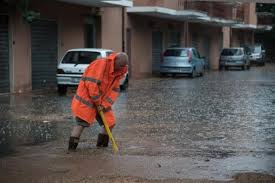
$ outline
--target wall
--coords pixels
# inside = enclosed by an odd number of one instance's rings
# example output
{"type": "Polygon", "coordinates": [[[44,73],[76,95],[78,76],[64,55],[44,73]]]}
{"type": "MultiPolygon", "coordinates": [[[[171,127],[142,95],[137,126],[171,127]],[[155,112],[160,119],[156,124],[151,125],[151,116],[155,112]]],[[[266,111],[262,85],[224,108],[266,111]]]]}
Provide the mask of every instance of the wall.
{"type": "Polygon", "coordinates": [[[90,14],[90,8],[88,7],[63,3],[59,3],[54,1],[44,2],[33,1],[31,8],[41,13],[41,19],[49,19],[56,20],[58,24],[58,58],[60,59],[68,49],[76,48],[80,47],[84,47],[84,20],[86,16],[90,14]]]}
{"type": "MultiPolygon", "coordinates": [[[[90,8],[82,6],[78,6],[62,3],[58,3],[54,1],[50,1],[44,2],[33,1],[30,7],[31,10],[37,11],[41,13],[41,19],[52,20],[56,20],[58,24],[58,59],[56,62],[61,58],[68,49],[79,47],[84,47],[84,19],[86,15],[90,13],[90,8]]],[[[14,11],[11,15],[11,30],[10,30],[13,44],[11,52],[13,53],[11,60],[12,65],[11,74],[12,79],[11,84],[12,89],[11,92],[23,92],[31,90],[32,81],[31,74],[32,76],[31,63],[31,41],[30,24],[25,22],[22,17],[20,12],[14,11]]]]}
{"type": "MultiPolygon", "coordinates": [[[[208,64],[209,69],[213,70],[217,70],[219,66],[219,62],[220,52],[224,45],[223,38],[224,37],[222,27],[218,27],[207,25],[200,24],[196,23],[190,23],[189,28],[190,33],[191,31],[191,36],[197,35],[196,41],[197,40],[198,49],[201,56],[208,56],[208,64]],[[207,48],[205,44],[205,41],[207,41],[209,47],[207,48]],[[200,30],[204,30],[203,32],[200,30]]],[[[192,36],[190,39],[189,37],[192,46],[192,40],[194,39],[192,36]]],[[[227,42],[226,40],[226,44],[228,44],[227,42]]]]}
{"type": "Polygon", "coordinates": [[[16,12],[12,17],[11,27],[12,33],[12,52],[13,54],[11,60],[12,64],[12,77],[10,78],[13,78],[11,82],[11,92],[22,92],[31,90],[31,64],[30,59],[31,61],[30,38],[30,29],[29,25],[25,23],[18,12],[16,12]]]}
{"type": "Polygon", "coordinates": [[[183,9],[184,3],[182,0],[133,0],[134,6],[156,6],[168,8],[173,9],[180,10],[178,9],[183,9]]]}
{"type": "Polygon", "coordinates": [[[181,38],[180,42],[181,46],[184,46],[184,29],[183,22],[178,22],[174,21],[172,22],[168,20],[149,17],[145,16],[140,16],[132,15],[128,17],[128,22],[127,26],[131,31],[132,35],[131,46],[131,55],[132,77],[135,78],[140,78],[152,75],[152,31],[161,31],[163,34],[163,51],[169,46],[170,32],[173,31],[180,32],[180,36],[181,38]]]}
{"type": "Polygon", "coordinates": [[[241,43],[240,36],[241,32],[240,31],[236,29],[232,29],[232,34],[231,43],[231,47],[240,47],[241,43]]]}
{"type": "Polygon", "coordinates": [[[137,17],[133,16],[129,18],[131,23],[131,31],[132,35],[131,46],[131,59],[132,73],[131,73],[133,78],[141,78],[145,76],[151,75],[152,71],[152,39],[151,35],[152,29],[148,27],[148,21],[144,21],[144,18],[140,16],[137,17]]]}
{"type": "Polygon", "coordinates": [[[102,48],[111,49],[115,51],[122,51],[122,8],[103,8],[102,19],[102,48]]]}
{"type": "Polygon", "coordinates": [[[231,31],[230,27],[223,27],[222,30],[223,28],[222,32],[223,30],[223,48],[229,48],[230,46],[230,37],[231,31]]]}
{"type": "Polygon", "coordinates": [[[244,6],[244,22],[248,24],[252,24],[256,25],[257,23],[256,7],[256,3],[245,3],[244,6]]]}

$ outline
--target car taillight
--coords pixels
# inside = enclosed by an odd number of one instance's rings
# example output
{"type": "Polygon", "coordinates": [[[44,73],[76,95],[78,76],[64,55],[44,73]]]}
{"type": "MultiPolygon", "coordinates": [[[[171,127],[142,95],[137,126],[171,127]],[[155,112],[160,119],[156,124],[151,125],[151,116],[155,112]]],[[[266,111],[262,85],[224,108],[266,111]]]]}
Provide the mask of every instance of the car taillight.
{"type": "Polygon", "coordinates": [[[189,58],[188,60],[189,64],[192,60],[192,51],[189,50],[188,53],[188,58],[189,58]]]}
{"type": "Polygon", "coordinates": [[[65,74],[64,70],[62,69],[57,69],[57,74],[65,74]]]}

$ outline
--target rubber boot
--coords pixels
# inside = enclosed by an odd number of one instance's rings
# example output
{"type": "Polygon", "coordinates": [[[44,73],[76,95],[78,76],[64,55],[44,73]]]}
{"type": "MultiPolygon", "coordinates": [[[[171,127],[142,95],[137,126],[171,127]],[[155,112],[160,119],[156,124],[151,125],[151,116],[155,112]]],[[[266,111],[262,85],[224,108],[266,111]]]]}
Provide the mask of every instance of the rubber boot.
{"type": "Polygon", "coordinates": [[[108,147],[109,138],[108,135],[104,134],[100,134],[102,133],[98,134],[97,145],[95,146],[100,147],[108,147]]]}
{"type": "Polygon", "coordinates": [[[78,147],[79,138],[77,137],[70,137],[69,141],[68,152],[71,152],[76,151],[77,145],[78,147]]]}

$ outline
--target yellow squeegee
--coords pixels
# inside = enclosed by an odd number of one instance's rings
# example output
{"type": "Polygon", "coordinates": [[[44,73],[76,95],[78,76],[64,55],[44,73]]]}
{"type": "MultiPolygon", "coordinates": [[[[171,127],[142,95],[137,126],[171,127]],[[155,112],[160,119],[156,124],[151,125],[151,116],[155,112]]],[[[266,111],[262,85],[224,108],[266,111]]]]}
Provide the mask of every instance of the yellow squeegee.
{"type": "Polygon", "coordinates": [[[112,144],[112,146],[114,153],[118,152],[118,147],[112,134],[105,118],[103,111],[101,111],[103,110],[99,111],[99,113],[101,117],[104,124],[105,129],[108,135],[110,140],[111,140],[112,144]]]}

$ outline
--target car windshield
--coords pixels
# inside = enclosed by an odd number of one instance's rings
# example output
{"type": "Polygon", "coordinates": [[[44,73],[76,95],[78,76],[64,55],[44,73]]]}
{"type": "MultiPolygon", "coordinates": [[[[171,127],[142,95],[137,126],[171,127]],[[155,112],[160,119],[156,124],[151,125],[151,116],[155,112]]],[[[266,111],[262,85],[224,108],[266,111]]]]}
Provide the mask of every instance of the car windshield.
{"type": "Polygon", "coordinates": [[[242,55],[243,53],[244,52],[240,49],[224,49],[221,54],[223,56],[233,56],[242,55]]]}
{"type": "Polygon", "coordinates": [[[186,49],[169,49],[165,51],[164,56],[179,57],[187,57],[188,55],[188,50],[186,49]]]}
{"type": "Polygon", "coordinates": [[[254,47],[253,52],[256,53],[261,53],[261,47],[259,45],[258,47],[254,47]]]}
{"type": "Polygon", "coordinates": [[[101,53],[99,52],[83,51],[71,51],[66,54],[62,61],[62,63],[75,64],[89,64],[93,61],[99,58],[101,58],[101,53]]]}
{"type": "Polygon", "coordinates": [[[107,57],[111,55],[111,54],[115,52],[109,51],[107,52],[106,53],[107,57]]]}

